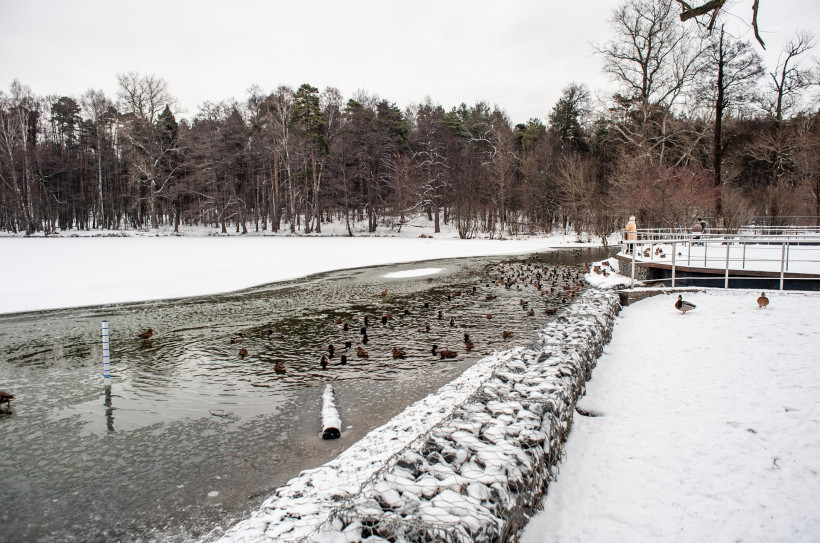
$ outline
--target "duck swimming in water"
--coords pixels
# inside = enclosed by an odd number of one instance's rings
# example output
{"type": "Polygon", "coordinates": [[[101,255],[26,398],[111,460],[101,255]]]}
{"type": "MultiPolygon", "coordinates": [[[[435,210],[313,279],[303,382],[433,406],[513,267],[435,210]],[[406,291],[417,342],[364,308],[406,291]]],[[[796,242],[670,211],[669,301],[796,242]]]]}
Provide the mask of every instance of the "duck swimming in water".
{"type": "Polygon", "coordinates": [[[277,361],[274,366],[274,370],[276,374],[285,374],[286,372],[286,367],[281,362],[277,361]]]}
{"type": "Polygon", "coordinates": [[[135,336],[139,339],[143,339],[146,340],[151,338],[154,335],[154,331],[150,328],[135,336]]]}
{"type": "Polygon", "coordinates": [[[394,359],[402,359],[406,358],[406,352],[405,350],[400,348],[394,347],[392,351],[392,355],[394,359]]]}
{"type": "Polygon", "coordinates": [[[9,409],[10,407],[10,403],[15,397],[14,395],[8,392],[0,390],[0,407],[4,403],[8,404],[9,409]]]}

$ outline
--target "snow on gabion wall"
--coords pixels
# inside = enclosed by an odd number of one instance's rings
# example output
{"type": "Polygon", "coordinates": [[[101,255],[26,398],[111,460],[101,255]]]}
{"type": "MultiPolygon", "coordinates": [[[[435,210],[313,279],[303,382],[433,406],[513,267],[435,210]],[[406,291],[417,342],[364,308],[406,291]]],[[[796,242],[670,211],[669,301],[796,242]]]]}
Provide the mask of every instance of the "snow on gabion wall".
{"type": "Polygon", "coordinates": [[[586,381],[611,334],[619,300],[612,291],[590,290],[545,328],[529,348],[517,348],[488,357],[434,395],[414,404],[386,425],[375,430],[335,460],[318,469],[304,472],[269,499],[260,513],[231,530],[225,537],[232,541],[445,541],[449,542],[506,541],[514,537],[528,519],[552,477],[572,421],[576,400],[584,393],[586,381]]]}

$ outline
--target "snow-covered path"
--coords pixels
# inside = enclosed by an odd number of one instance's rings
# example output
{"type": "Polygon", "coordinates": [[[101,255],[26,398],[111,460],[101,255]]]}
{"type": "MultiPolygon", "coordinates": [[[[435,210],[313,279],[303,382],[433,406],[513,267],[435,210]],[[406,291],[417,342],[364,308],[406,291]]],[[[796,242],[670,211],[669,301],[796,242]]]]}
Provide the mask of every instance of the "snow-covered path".
{"type": "Polygon", "coordinates": [[[812,293],[767,293],[772,302],[767,309],[757,309],[758,292],[712,290],[683,296],[698,307],[684,316],[672,308],[677,295],[660,295],[626,307],[618,319],[612,341],[601,358],[579,406],[599,417],[577,416],[566,446],[566,457],[544,503],[546,509],[531,521],[523,535],[522,542],[659,541],[767,541],[820,541],[820,363],[820,328],[817,324],[820,295],[812,293]]]}

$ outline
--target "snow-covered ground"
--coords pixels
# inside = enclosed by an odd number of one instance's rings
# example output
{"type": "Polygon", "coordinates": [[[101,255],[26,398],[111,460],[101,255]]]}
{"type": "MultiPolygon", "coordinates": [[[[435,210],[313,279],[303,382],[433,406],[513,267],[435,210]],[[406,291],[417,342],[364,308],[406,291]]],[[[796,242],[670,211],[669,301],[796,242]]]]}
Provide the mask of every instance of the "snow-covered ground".
{"type": "Polygon", "coordinates": [[[117,234],[102,236],[86,232],[44,237],[0,236],[0,251],[4,265],[0,267],[0,313],[4,313],[172,298],[228,292],[333,270],[446,258],[529,253],[556,247],[598,246],[591,243],[577,243],[574,235],[537,236],[501,240],[479,239],[459,240],[452,229],[433,236],[431,224],[414,228],[404,227],[401,233],[388,229],[381,233],[386,237],[284,236],[279,235],[255,236],[216,236],[207,230],[188,231],[185,236],[155,235],[131,231],[124,237],[117,234]],[[420,233],[434,237],[419,238],[420,233]]]}
{"type": "Polygon", "coordinates": [[[595,369],[579,406],[596,417],[576,416],[556,482],[550,485],[543,512],[532,520],[522,536],[524,543],[589,541],[626,542],[656,541],[773,542],[820,541],[820,367],[816,350],[820,344],[820,328],[817,324],[820,294],[766,292],[772,303],[762,310],[755,301],[761,292],[711,290],[683,295],[698,307],[684,315],[673,308],[677,293],[656,296],[626,307],[617,321],[613,338],[595,369]]]}

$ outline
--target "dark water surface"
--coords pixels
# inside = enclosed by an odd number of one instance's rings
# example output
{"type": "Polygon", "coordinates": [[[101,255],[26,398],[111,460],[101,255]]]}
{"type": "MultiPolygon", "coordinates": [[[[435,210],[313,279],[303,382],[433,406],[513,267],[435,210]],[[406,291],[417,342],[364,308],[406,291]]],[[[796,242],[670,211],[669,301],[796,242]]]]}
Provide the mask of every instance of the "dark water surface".
{"type": "Polygon", "coordinates": [[[522,278],[536,270],[578,271],[580,264],[605,257],[603,250],[545,252],[537,256],[458,259],[341,271],[225,295],[156,302],[0,316],[0,387],[16,395],[11,409],[0,408],[0,541],[186,541],[217,533],[248,514],[276,489],[302,470],[323,464],[408,406],[450,381],[486,353],[529,342],[551,317],[543,311],[547,307],[559,310],[573,301],[562,277],[542,281],[546,296],[522,278]],[[340,440],[322,441],[320,413],[323,382],[335,379],[336,401],[344,426],[340,440]],[[100,321],[110,321],[112,386],[108,394],[103,386],[100,321]],[[430,355],[431,344],[460,352],[456,359],[444,361],[430,355]],[[387,274],[425,268],[440,270],[430,275],[391,279],[387,274]],[[499,277],[517,271],[523,276],[510,288],[494,283],[499,277]],[[330,343],[337,349],[327,369],[320,368],[319,359],[330,343]],[[369,317],[367,345],[361,345],[359,332],[364,315],[369,317]],[[464,350],[463,333],[468,333],[477,346],[470,354],[464,350]],[[149,341],[134,337],[149,326],[156,332],[149,341]],[[392,359],[393,346],[407,350],[406,360],[392,359]],[[525,298],[536,315],[528,317],[519,303],[525,298]],[[367,360],[356,357],[357,345],[370,352],[367,360]],[[284,375],[273,371],[277,360],[288,368],[284,375]],[[501,339],[502,329],[516,333],[512,339],[501,339]],[[394,317],[384,326],[380,318],[389,311],[394,317]],[[231,344],[231,337],[245,333],[243,342],[231,344]],[[348,365],[338,365],[342,353],[348,356],[348,365]],[[345,353],[344,341],[352,341],[352,348],[345,353]]]}

